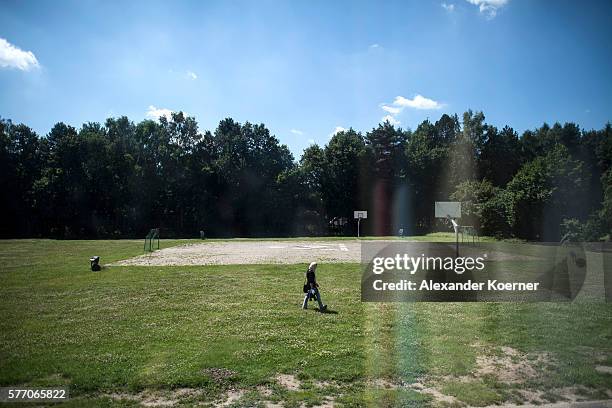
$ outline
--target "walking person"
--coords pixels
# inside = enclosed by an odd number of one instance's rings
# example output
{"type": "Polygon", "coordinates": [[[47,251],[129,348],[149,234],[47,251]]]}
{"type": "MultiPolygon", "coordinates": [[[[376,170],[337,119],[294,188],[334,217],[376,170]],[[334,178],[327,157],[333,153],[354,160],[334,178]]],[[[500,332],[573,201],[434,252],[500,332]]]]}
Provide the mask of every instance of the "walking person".
{"type": "Polygon", "coordinates": [[[307,309],[308,301],[315,299],[318,303],[319,307],[319,311],[323,312],[327,310],[327,305],[323,305],[321,298],[318,288],[320,287],[317,282],[315,273],[317,266],[317,262],[311,262],[307,270],[306,275],[306,282],[304,285],[304,289],[305,295],[303,303],[303,309],[307,309]]]}

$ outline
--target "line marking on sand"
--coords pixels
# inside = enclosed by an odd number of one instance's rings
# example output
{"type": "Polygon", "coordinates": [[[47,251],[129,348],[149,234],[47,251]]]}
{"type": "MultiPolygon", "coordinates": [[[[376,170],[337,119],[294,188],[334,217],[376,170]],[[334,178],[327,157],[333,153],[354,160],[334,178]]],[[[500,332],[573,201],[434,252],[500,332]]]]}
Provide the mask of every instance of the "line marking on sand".
{"type": "Polygon", "coordinates": [[[316,244],[309,245],[311,244],[307,245],[298,245],[293,247],[293,249],[304,250],[329,250],[330,246],[331,245],[321,244],[318,245],[316,244]]]}

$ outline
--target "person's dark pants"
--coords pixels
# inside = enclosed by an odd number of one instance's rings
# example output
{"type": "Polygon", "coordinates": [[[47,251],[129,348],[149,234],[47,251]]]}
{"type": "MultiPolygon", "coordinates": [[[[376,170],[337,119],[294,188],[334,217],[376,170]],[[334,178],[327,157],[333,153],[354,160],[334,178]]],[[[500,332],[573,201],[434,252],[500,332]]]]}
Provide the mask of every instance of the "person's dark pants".
{"type": "Polygon", "coordinates": [[[319,307],[320,311],[324,309],[324,306],[322,302],[320,294],[317,288],[311,288],[305,295],[303,303],[303,309],[307,309],[307,306],[309,299],[313,298],[317,300],[319,307]]]}

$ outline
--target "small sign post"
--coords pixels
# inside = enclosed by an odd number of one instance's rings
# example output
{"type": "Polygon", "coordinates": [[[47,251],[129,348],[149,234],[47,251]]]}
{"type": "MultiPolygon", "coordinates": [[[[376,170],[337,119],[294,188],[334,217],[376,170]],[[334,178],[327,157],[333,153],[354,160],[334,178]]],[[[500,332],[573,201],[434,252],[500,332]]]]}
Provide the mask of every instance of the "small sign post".
{"type": "Polygon", "coordinates": [[[367,219],[367,211],[362,211],[356,210],[358,211],[354,211],[354,218],[357,219],[358,225],[358,239],[360,236],[360,223],[361,219],[367,219]]]}

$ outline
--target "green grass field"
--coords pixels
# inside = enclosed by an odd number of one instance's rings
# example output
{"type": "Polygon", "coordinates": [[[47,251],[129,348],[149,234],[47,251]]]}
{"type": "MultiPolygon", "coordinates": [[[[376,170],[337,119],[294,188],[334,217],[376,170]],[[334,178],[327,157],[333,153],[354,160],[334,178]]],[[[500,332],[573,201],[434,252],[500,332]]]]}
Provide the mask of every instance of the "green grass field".
{"type": "MultiPolygon", "coordinates": [[[[320,265],[317,274],[324,300],[333,313],[300,310],[304,265],[251,265],[167,267],[107,267],[96,273],[89,271],[88,257],[99,254],[104,264],[141,254],[142,241],[0,240],[0,386],[69,386],[71,397],[66,406],[137,406],[142,403],[180,406],[205,405],[289,407],[325,405],[351,406],[481,406],[504,403],[544,403],[576,399],[595,400],[612,399],[612,375],[604,370],[612,365],[612,304],[592,303],[569,304],[553,303],[431,303],[369,304],[360,302],[360,269],[358,264],[320,265]]],[[[162,248],[189,241],[162,241],[162,248]]]]}

